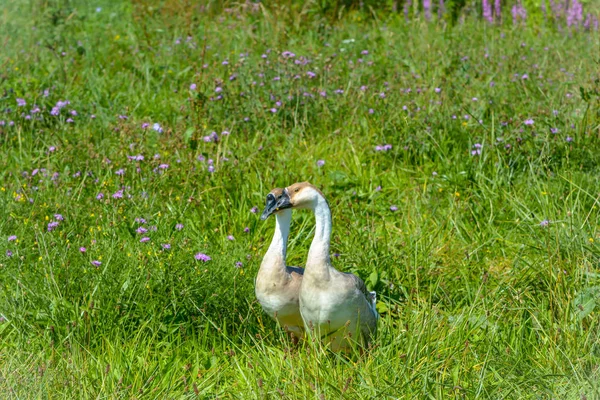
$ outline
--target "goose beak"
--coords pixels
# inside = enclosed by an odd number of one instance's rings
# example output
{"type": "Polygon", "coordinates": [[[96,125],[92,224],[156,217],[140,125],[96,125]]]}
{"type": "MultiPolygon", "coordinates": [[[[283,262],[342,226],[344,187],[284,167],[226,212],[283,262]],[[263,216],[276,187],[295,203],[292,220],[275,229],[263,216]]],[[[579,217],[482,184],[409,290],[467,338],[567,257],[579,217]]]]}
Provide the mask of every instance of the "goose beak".
{"type": "Polygon", "coordinates": [[[275,207],[275,211],[278,211],[282,209],[286,209],[294,207],[293,206],[286,187],[282,194],[277,201],[275,207]]]}
{"type": "Polygon", "coordinates": [[[266,205],[261,215],[261,220],[266,220],[272,213],[276,211],[276,207],[277,203],[275,196],[272,194],[268,194],[267,197],[266,201],[266,205]]]}

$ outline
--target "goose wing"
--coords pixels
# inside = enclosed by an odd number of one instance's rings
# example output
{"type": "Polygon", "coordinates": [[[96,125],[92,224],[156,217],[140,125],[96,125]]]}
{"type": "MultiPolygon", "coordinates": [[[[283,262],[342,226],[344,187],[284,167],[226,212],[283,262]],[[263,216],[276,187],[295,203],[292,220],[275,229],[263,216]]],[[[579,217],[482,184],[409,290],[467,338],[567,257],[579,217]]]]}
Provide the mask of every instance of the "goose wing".
{"type": "Polygon", "coordinates": [[[304,273],[304,268],[295,266],[287,266],[286,269],[289,274],[294,274],[303,275],[304,273]]]}
{"type": "Polygon", "coordinates": [[[348,279],[349,280],[351,285],[355,287],[358,291],[362,292],[365,295],[366,299],[370,299],[370,292],[368,291],[366,286],[363,280],[357,276],[351,273],[344,273],[344,274],[348,279]]]}
{"type": "Polygon", "coordinates": [[[349,279],[351,283],[359,291],[364,295],[367,302],[376,319],[378,319],[379,315],[376,309],[376,291],[369,291],[366,286],[363,280],[357,276],[351,273],[344,273],[349,279]]]}

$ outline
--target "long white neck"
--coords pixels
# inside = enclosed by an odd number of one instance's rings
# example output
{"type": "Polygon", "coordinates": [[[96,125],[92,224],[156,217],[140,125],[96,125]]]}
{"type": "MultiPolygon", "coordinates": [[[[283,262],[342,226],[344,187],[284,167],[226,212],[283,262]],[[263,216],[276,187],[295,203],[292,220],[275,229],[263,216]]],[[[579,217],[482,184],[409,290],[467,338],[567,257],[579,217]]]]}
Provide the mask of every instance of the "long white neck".
{"type": "Polygon", "coordinates": [[[292,213],[290,209],[286,209],[275,214],[276,220],[276,226],[273,238],[269,247],[263,259],[263,266],[266,266],[267,263],[269,267],[281,268],[285,270],[285,262],[287,250],[287,245],[291,221],[291,217],[292,213]]]}
{"type": "Polygon", "coordinates": [[[331,214],[329,207],[326,201],[322,196],[318,196],[316,203],[313,208],[316,222],[315,234],[308,253],[306,273],[313,275],[319,280],[329,280],[329,271],[331,267],[330,262],[330,256],[329,251],[332,225],[331,214]]]}

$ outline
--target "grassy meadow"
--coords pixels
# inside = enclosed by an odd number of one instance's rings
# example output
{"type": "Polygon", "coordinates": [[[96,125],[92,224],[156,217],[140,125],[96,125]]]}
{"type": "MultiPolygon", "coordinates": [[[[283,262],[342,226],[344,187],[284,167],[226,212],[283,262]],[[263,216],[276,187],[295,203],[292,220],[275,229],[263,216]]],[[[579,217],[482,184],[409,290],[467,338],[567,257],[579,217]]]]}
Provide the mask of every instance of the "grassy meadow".
{"type": "MultiPolygon", "coordinates": [[[[566,30],[542,22],[534,26],[493,25],[468,15],[460,24],[404,18],[404,14],[351,13],[336,21],[283,6],[264,7],[245,4],[219,11],[179,1],[6,1],[0,14],[0,305],[0,399],[349,398],[600,399],[600,132],[598,31],[566,30]],[[268,190],[306,180],[321,188],[332,207],[334,267],[362,276],[370,289],[378,291],[379,333],[372,349],[350,356],[333,354],[310,340],[296,348],[263,312],[254,297],[254,278],[273,234],[274,220],[259,220],[268,190]]],[[[303,265],[314,229],[313,214],[294,211],[287,265],[303,265]]]]}

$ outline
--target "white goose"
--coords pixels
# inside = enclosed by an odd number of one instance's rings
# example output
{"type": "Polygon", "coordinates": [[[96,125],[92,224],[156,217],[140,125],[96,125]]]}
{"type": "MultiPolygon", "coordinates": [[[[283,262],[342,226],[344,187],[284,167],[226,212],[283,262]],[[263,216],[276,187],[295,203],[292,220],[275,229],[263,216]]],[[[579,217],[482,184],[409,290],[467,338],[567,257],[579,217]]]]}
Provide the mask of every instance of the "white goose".
{"type": "Polygon", "coordinates": [[[290,332],[292,338],[295,342],[303,336],[304,326],[299,310],[299,293],[304,271],[301,267],[287,267],[285,262],[286,258],[287,246],[292,211],[288,209],[282,210],[276,210],[276,204],[284,189],[276,188],[267,195],[265,208],[260,218],[266,220],[271,214],[275,214],[276,220],[276,226],[273,238],[260,266],[255,282],[255,294],[264,311],[278,322],[286,331],[290,332]]]}
{"type": "Polygon", "coordinates": [[[310,209],[314,212],[316,220],[315,235],[309,250],[299,298],[300,311],[306,328],[329,343],[332,351],[349,350],[356,342],[368,344],[376,332],[378,316],[375,306],[375,292],[368,292],[363,281],[353,274],[340,272],[331,265],[329,250],[332,225],[331,214],[328,204],[323,194],[315,187],[307,182],[293,184],[286,188],[276,205],[275,210],[291,208],[310,209]]]}

